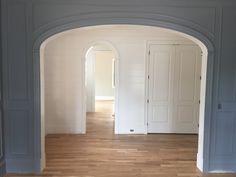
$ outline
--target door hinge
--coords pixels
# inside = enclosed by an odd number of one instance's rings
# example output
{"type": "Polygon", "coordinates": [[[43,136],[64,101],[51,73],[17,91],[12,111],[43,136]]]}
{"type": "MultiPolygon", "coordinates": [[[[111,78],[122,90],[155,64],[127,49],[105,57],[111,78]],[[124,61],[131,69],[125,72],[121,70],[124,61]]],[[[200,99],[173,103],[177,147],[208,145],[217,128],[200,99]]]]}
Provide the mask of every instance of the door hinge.
{"type": "Polygon", "coordinates": [[[149,99],[147,99],[147,103],[149,103],[149,99]]]}
{"type": "Polygon", "coordinates": [[[148,53],[150,56],[150,49],[148,53]]]}
{"type": "Polygon", "coordinates": [[[202,80],[202,76],[200,76],[200,80],[202,80]]]}
{"type": "Polygon", "coordinates": [[[150,79],[150,76],[148,74],[148,79],[150,79]]]}
{"type": "Polygon", "coordinates": [[[199,103],[200,105],[200,101],[199,99],[199,103]]]}

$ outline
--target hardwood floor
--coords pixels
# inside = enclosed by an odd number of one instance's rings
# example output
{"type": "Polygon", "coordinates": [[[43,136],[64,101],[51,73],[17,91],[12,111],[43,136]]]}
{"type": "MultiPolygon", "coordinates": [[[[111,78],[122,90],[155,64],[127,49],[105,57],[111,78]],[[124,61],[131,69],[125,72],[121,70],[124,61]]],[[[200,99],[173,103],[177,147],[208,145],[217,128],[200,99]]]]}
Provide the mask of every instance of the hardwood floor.
{"type": "MultiPolygon", "coordinates": [[[[87,135],[47,135],[46,141],[47,167],[41,176],[56,177],[204,177],[235,177],[236,174],[202,174],[196,167],[197,141],[197,135],[171,135],[163,134],[141,135],[113,135],[113,129],[112,106],[111,102],[97,102],[96,113],[88,113],[87,124],[87,135]]],[[[13,177],[17,175],[7,175],[13,177]]]]}

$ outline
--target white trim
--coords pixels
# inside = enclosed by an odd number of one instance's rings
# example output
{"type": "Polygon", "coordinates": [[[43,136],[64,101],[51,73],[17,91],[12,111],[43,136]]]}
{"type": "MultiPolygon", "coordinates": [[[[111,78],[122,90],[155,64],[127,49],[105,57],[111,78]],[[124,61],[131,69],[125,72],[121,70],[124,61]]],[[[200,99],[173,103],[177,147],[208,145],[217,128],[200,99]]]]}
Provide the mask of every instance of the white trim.
{"type": "Polygon", "coordinates": [[[197,166],[200,171],[203,171],[203,158],[204,157],[200,156],[199,152],[197,155],[197,166]]]}
{"type": "Polygon", "coordinates": [[[113,58],[112,61],[112,88],[115,89],[115,76],[116,78],[115,73],[115,58],[113,58]]]}
{"type": "Polygon", "coordinates": [[[114,96],[97,96],[96,95],[95,100],[102,100],[100,101],[105,100],[103,101],[108,100],[114,100],[114,96]]]}
{"type": "Polygon", "coordinates": [[[115,116],[114,125],[114,130],[115,134],[119,134],[119,116],[120,118],[119,111],[119,77],[120,79],[119,70],[119,59],[118,52],[116,57],[118,58],[114,58],[115,64],[115,85],[116,83],[115,90],[115,97],[114,106],[115,104],[114,109],[115,116]]]}

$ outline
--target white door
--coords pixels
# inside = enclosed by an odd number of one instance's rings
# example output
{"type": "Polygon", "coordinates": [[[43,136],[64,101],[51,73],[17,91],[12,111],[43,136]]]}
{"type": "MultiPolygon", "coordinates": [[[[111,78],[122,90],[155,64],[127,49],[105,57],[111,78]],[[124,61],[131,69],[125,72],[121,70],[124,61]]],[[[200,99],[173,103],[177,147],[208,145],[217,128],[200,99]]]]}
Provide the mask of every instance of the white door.
{"type": "Polygon", "coordinates": [[[149,70],[149,86],[148,121],[148,133],[167,133],[171,132],[172,128],[172,121],[173,99],[173,86],[174,72],[175,54],[175,50],[174,46],[170,45],[153,45],[150,47],[149,70]]]}
{"type": "Polygon", "coordinates": [[[173,111],[174,115],[173,124],[173,129],[174,133],[198,133],[199,113],[200,88],[201,64],[201,53],[200,49],[196,46],[186,45],[180,45],[176,47],[176,59],[174,85],[174,107],[173,111]]]}
{"type": "Polygon", "coordinates": [[[148,118],[148,133],[197,133],[198,131],[199,98],[200,92],[200,82],[201,60],[200,50],[197,46],[189,45],[150,45],[149,70],[149,89],[148,118]]]}

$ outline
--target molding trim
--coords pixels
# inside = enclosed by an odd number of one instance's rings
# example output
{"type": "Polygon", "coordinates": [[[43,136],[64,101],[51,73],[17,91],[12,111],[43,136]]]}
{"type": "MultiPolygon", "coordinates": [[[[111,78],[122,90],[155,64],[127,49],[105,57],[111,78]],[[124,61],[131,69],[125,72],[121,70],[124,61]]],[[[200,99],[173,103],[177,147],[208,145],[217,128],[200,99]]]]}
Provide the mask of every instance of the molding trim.
{"type": "Polygon", "coordinates": [[[109,101],[110,100],[114,100],[114,96],[97,96],[96,95],[95,100],[103,101],[107,101],[105,100],[109,101]]]}

